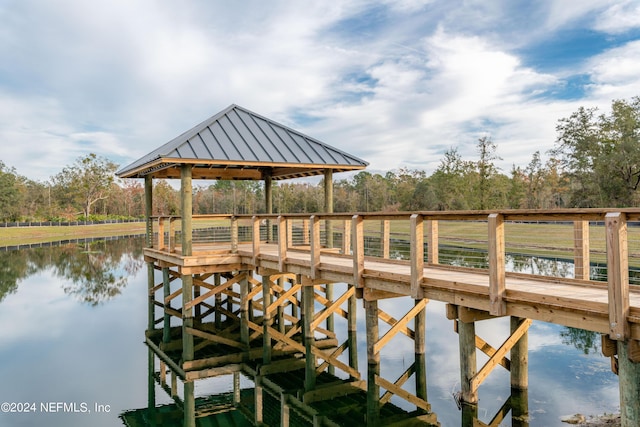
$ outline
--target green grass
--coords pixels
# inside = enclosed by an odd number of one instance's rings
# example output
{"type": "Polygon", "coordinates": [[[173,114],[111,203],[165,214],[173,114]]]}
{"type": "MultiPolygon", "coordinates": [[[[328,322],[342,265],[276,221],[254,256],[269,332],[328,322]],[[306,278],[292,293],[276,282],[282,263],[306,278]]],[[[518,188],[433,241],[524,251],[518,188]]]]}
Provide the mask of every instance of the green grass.
{"type": "Polygon", "coordinates": [[[16,227],[0,228],[0,246],[9,246],[49,242],[53,242],[73,238],[110,237],[115,236],[144,233],[145,229],[145,224],[141,222],[134,222],[130,223],[104,224],[73,226],[52,226],[30,227],[16,227]]]}

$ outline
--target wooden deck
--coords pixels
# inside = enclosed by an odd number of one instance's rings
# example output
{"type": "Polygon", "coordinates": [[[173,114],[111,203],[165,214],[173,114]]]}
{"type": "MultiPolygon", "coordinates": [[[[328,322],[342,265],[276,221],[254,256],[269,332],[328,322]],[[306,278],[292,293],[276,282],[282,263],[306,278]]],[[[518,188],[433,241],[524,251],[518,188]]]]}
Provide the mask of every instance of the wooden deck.
{"type": "MultiPolygon", "coordinates": [[[[532,319],[609,334],[609,290],[606,282],[506,273],[505,288],[506,315],[532,319]]],[[[208,244],[194,245],[194,255],[186,257],[180,255],[180,246],[172,253],[149,248],[145,250],[145,257],[177,266],[183,274],[195,273],[199,270],[212,272],[215,268],[226,271],[234,267],[238,269],[264,269],[311,276],[311,249],[287,249],[282,263],[279,257],[278,244],[261,244],[259,256],[254,257],[252,244],[239,244],[234,253],[227,244],[208,244]]],[[[419,289],[421,297],[457,305],[486,312],[490,312],[490,273],[485,270],[443,266],[428,265],[423,268],[419,289]]],[[[364,299],[378,299],[412,295],[410,262],[375,258],[365,258],[361,279],[364,299]]],[[[353,257],[332,253],[321,253],[315,279],[339,283],[354,283],[353,257]]],[[[630,337],[640,341],[640,290],[632,286],[629,292],[629,314],[627,319],[630,324],[630,337]]]]}

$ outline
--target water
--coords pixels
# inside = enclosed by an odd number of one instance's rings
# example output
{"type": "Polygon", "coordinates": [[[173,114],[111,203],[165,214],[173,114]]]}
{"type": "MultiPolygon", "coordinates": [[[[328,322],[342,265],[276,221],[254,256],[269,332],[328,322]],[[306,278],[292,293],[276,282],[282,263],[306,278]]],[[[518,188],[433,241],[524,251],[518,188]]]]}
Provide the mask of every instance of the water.
{"type": "MultiPolygon", "coordinates": [[[[123,411],[147,407],[147,349],[143,342],[147,319],[147,279],[141,252],[142,239],[124,239],[115,241],[67,245],[59,247],[0,252],[0,402],[12,403],[15,410],[30,409],[29,413],[0,413],[0,426],[123,426],[119,416],[123,411]]],[[[561,416],[577,413],[592,414],[618,412],[618,379],[610,370],[610,361],[599,353],[599,335],[535,321],[529,331],[529,426],[567,426],[559,420],[561,416]]],[[[442,426],[461,426],[461,415],[452,396],[460,387],[458,360],[458,338],[451,321],[445,318],[445,305],[432,300],[427,306],[427,376],[429,401],[442,426]]],[[[498,366],[479,389],[478,419],[487,425],[510,396],[509,373],[498,366]]],[[[403,336],[397,336],[381,353],[382,376],[394,382],[413,362],[413,342],[403,336]]],[[[508,318],[477,323],[476,333],[496,348],[505,340],[509,327],[508,318]]],[[[358,350],[360,371],[366,370],[364,312],[358,314],[358,350]]],[[[196,386],[196,393],[213,393],[230,391],[230,381],[220,380],[196,386]]],[[[396,318],[402,317],[407,310],[397,299],[380,301],[380,308],[396,318]]],[[[157,404],[170,403],[170,398],[157,387],[157,404]]],[[[510,413],[499,426],[512,426],[510,413]]],[[[394,398],[393,403],[411,410],[411,406],[394,398]]],[[[483,356],[478,356],[478,368],[487,359],[483,356]]],[[[556,264],[554,270],[568,267],[556,264]]],[[[386,330],[381,323],[380,334],[386,330]]],[[[337,332],[342,326],[336,321],[337,332]]]]}

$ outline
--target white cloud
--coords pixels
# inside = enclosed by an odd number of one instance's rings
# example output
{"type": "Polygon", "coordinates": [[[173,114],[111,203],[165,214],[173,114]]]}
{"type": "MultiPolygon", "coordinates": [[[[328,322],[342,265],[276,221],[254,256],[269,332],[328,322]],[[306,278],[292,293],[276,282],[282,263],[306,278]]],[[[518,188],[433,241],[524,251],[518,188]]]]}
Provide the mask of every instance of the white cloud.
{"type": "Polygon", "coordinates": [[[146,0],[138,2],[117,1],[97,4],[72,0],[58,0],[52,3],[12,2],[0,6],[0,106],[0,132],[3,161],[27,176],[44,180],[81,155],[93,151],[122,163],[138,158],[233,102],[299,129],[370,162],[372,170],[382,171],[407,166],[433,171],[447,148],[457,146],[462,154],[473,156],[478,136],[491,134],[504,161],[503,170],[529,161],[533,150],[551,148],[555,139],[555,123],[580,105],[609,104],[611,99],[638,94],[638,47],[632,42],[561,70],[562,75],[539,71],[519,57],[515,47],[526,47],[565,29],[584,28],[608,32],[617,15],[626,17],[623,28],[634,28],[636,9],[630,1],[613,6],[598,0],[573,3],[548,0],[521,11],[508,2],[401,0],[333,2],[249,1],[223,4],[184,2],[178,7],[146,0]],[[580,100],[553,99],[565,76],[591,74],[591,86],[580,100]]]}
{"type": "Polygon", "coordinates": [[[634,41],[620,47],[609,50],[593,58],[588,62],[587,66],[591,71],[591,78],[592,84],[590,88],[591,92],[593,98],[603,101],[609,104],[612,99],[627,99],[633,96],[640,94],[640,62],[636,60],[640,57],[640,41],[634,41]]]}
{"type": "Polygon", "coordinates": [[[594,29],[612,34],[619,34],[632,29],[640,28],[640,3],[634,0],[618,0],[609,6],[603,13],[599,14],[594,29]]]}

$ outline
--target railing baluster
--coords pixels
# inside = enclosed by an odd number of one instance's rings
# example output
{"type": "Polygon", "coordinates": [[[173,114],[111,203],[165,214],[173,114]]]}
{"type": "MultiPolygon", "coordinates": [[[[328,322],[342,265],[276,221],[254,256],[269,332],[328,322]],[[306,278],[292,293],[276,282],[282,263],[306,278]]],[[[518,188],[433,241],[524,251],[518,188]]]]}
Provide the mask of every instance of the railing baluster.
{"type": "Polygon", "coordinates": [[[257,266],[258,264],[258,259],[260,252],[261,237],[260,236],[260,219],[256,216],[252,216],[252,246],[253,264],[257,266]]]}
{"type": "Polygon", "coordinates": [[[310,219],[311,229],[311,237],[310,241],[311,245],[310,252],[311,258],[310,267],[311,271],[310,277],[314,280],[319,277],[320,254],[321,250],[320,235],[320,222],[317,216],[313,215],[310,219]]]}
{"type": "Polygon", "coordinates": [[[343,231],[342,240],[342,253],[347,255],[351,254],[351,221],[346,219],[343,222],[343,227],[344,227],[343,231]]]}
{"type": "Polygon", "coordinates": [[[165,218],[163,217],[158,217],[158,227],[157,234],[158,236],[156,249],[160,250],[161,251],[165,250],[164,231],[165,218]]]}
{"type": "Polygon", "coordinates": [[[439,264],[439,229],[437,220],[427,220],[426,224],[428,235],[428,247],[427,260],[429,264],[439,264]]]}
{"type": "Polygon", "coordinates": [[[286,258],[287,244],[287,238],[286,234],[287,230],[286,225],[287,219],[282,216],[278,216],[277,220],[278,248],[278,265],[279,271],[283,272],[286,258]]]}
{"type": "Polygon", "coordinates": [[[574,275],[576,279],[590,280],[589,230],[589,221],[574,221],[574,275]]]}
{"type": "Polygon", "coordinates": [[[238,231],[238,218],[234,216],[232,217],[231,218],[231,249],[232,253],[237,253],[238,249],[238,238],[239,240],[238,231]]]}
{"type": "Polygon", "coordinates": [[[388,259],[390,255],[390,221],[386,219],[381,221],[381,255],[383,259],[388,259]]]}

